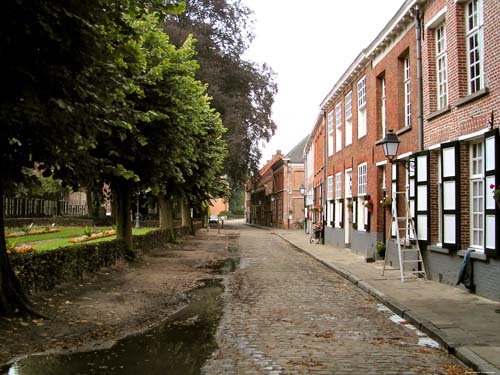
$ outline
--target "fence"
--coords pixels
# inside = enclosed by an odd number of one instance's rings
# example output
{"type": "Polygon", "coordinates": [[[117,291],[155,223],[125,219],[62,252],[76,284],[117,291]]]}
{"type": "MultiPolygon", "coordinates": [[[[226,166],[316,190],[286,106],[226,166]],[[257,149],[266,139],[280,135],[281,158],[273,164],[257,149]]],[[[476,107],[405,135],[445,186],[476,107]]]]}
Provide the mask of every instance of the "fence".
{"type": "Polygon", "coordinates": [[[89,213],[86,205],[71,205],[65,201],[57,201],[40,199],[20,198],[10,198],[6,197],[4,200],[4,213],[6,218],[25,217],[40,217],[63,216],[69,216],[73,217],[78,216],[85,216],[89,213]]]}

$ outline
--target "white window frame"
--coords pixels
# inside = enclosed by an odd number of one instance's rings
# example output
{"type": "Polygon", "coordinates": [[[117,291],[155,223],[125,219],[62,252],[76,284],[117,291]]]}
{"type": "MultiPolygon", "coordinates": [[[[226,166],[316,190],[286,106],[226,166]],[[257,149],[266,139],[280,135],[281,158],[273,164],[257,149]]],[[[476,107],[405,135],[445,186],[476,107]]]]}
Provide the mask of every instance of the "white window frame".
{"type": "Polygon", "coordinates": [[[410,57],[406,56],[403,61],[404,73],[404,103],[405,123],[405,127],[411,127],[411,80],[410,61],[410,57]]]}
{"type": "Polygon", "coordinates": [[[366,106],[366,76],[364,76],[357,82],[358,104],[358,138],[361,138],[367,134],[367,129],[366,106]]]}
{"type": "Polygon", "coordinates": [[[335,198],[338,199],[342,199],[342,172],[338,172],[335,176],[335,198]]]}
{"type": "Polygon", "coordinates": [[[386,131],[386,81],[385,77],[382,77],[381,82],[381,139],[385,137],[386,131]]]}
{"type": "Polygon", "coordinates": [[[467,72],[468,94],[472,94],[484,88],[484,62],[483,19],[483,7],[482,0],[471,0],[465,6],[466,41],[467,59],[467,72]],[[471,44],[473,45],[471,49],[471,44]]]}
{"type": "Polygon", "coordinates": [[[342,148],[342,104],[341,102],[336,105],[335,111],[336,113],[336,125],[335,144],[335,151],[337,152],[341,150],[342,148]]]}
{"type": "Polygon", "coordinates": [[[351,144],[352,144],[352,91],[350,91],[345,97],[345,145],[347,146],[351,144]]]}
{"type": "Polygon", "coordinates": [[[358,197],[363,196],[367,194],[367,162],[365,162],[358,165],[358,197]]]}
{"type": "Polygon", "coordinates": [[[470,144],[470,153],[469,157],[470,163],[470,243],[473,248],[480,251],[484,251],[485,219],[485,179],[484,175],[485,151],[484,143],[481,141],[477,141],[470,144]],[[474,151],[481,151],[475,153],[474,151]]]}
{"type": "Polygon", "coordinates": [[[448,83],[447,60],[447,44],[445,23],[444,22],[435,28],[435,39],[436,61],[436,78],[437,100],[437,109],[440,110],[448,106],[448,83]]]}
{"type": "Polygon", "coordinates": [[[328,176],[327,179],[327,200],[329,201],[334,199],[334,195],[333,180],[333,176],[328,176]]]}
{"type": "Polygon", "coordinates": [[[348,198],[352,198],[352,168],[350,168],[345,170],[345,197],[348,198]]]}
{"type": "Polygon", "coordinates": [[[334,114],[333,111],[329,111],[327,115],[327,121],[328,141],[328,156],[332,156],[334,152],[334,145],[333,124],[333,118],[334,114]]]}

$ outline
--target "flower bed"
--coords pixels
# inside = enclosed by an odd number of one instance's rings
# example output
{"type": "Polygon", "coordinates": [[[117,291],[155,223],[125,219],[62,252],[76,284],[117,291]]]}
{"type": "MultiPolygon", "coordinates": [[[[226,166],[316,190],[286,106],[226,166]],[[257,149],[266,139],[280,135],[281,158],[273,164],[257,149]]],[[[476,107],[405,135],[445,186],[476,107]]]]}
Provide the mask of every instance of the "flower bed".
{"type": "Polygon", "coordinates": [[[27,231],[22,231],[18,232],[8,233],[5,236],[5,238],[11,238],[20,237],[28,235],[35,235],[40,234],[51,233],[60,232],[60,230],[55,228],[51,228],[49,229],[38,229],[27,231]]]}
{"type": "Polygon", "coordinates": [[[116,231],[114,230],[105,230],[107,231],[97,233],[93,233],[88,236],[86,235],[69,239],[70,244],[71,243],[77,243],[89,241],[100,238],[102,238],[116,235],[116,231]]]}
{"type": "Polygon", "coordinates": [[[7,254],[18,253],[22,253],[35,252],[36,250],[36,249],[30,246],[20,246],[22,247],[17,247],[13,249],[8,249],[6,250],[7,254]]]}

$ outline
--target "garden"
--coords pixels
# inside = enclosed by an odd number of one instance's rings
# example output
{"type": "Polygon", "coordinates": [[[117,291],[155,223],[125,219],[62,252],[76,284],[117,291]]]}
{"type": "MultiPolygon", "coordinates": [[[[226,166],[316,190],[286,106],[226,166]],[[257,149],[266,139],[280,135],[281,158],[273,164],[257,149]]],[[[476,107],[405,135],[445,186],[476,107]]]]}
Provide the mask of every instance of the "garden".
{"type": "MultiPolygon", "coordinates": [[[[116,239],[116,231],[114,227],[79,227],[67,226],[69,227],[47,226],[38,227],[30,226],[19,228],[6,228],[7,253],[18,253],[55,250],[62,247],[66,247],[85,242],[95,243],[99,242],[108,241],[116,239]]],[[[133,235],[142,235],[157,228],[132,228],[133,235]]]]}

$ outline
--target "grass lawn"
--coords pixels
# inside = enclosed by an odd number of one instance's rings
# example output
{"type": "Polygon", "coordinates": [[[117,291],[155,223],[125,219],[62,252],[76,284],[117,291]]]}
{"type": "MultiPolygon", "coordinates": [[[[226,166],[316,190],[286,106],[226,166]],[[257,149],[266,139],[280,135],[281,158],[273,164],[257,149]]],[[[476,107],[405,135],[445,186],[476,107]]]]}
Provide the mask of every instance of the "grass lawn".
{"type": "MultiPolygon", "coordinates": [[[[68,239],[84,235],[82,227],[58,227],[60,232],[24,236],[20,237],[10,238],[7,240],[13,245],[20,243],[27,244],[39,251],[53,250],[58,248],[76,245],[75,243],[70,243],[68,239]]],[[[133,235],[141,235],[158,228],[132,228],[133,235]]],[[[92,243],[103,241],[108,241],[116,239],[116,235],[107,237],[100,238],[90,241],[77,243],[79,244],[92,243]]],[[[109,229],[107,228],[96,228],[96,233],[101,229],[109,229]]],[[[16,230],[7,230],[7,232],[13,232],[16,230]]]]}

